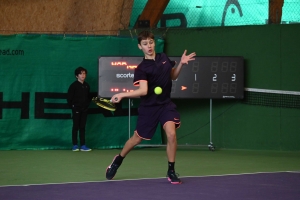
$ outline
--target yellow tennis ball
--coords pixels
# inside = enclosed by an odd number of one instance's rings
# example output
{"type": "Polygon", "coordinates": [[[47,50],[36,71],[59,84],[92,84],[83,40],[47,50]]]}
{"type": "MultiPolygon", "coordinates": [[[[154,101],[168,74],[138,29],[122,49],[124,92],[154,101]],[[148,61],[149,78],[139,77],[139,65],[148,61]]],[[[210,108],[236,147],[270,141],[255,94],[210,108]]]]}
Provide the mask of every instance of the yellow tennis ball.
{"type": "Polygon", "coordinates": [[[162,88],[160,87],[155,87],[154,91],[156,95],[157,94],[158,95],[162,93],[162,88]]]}

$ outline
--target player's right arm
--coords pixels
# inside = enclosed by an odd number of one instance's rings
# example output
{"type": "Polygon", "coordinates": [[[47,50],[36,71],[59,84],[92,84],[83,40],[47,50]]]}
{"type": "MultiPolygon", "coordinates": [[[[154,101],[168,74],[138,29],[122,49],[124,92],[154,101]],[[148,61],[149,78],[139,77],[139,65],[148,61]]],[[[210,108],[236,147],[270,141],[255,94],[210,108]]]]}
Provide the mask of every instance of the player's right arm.
{"type": "Polygon", "coordinates": [[[145,81],[141,80],[143,81],[139,81],[139,88],[131,92],[118,93],[118,94],[113,95],[112,99],[111,99],[113,103],[119,103],[122,99],[123,98],[131,98],[143,96],[147,94],[148,90],[148,83],[145,79],[145,81]]]}

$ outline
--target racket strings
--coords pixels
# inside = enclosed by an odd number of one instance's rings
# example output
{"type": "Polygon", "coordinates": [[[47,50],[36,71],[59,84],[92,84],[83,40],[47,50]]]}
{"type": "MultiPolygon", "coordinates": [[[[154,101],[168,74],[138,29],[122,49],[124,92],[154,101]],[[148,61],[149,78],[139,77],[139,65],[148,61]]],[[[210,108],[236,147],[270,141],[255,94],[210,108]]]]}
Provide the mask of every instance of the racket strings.
{"type": "Polygon", "coordinates": [[[116,109],[115,105],[109,100],[102,98],[95,97],[92,99],[96,104],[96,105],[105,109],[113,111],[116,109]]]}

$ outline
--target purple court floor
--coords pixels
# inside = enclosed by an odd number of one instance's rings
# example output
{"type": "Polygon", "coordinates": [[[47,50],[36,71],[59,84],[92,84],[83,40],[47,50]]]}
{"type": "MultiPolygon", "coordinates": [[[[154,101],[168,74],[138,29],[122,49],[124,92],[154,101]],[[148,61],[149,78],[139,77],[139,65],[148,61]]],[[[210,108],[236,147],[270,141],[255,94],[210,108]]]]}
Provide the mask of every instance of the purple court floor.
{"type": "Polygon", "coordinates": [[[81,199],[90,200],[133,200],[137,199],[148,200],[155,200],[159,199],[168,200],[181,200],[185,199],[190,200],[296,200],[300,199],[300,173],[294,172],[278,172],[276,173],[263,173],[232,175],[195,177],[182,177],[183,184],[179,185],[173,185],[168,182],[166,178],[130,180],[124,180],[95,182],[73,183],[51,184],[20,186],[0,186],[0,200],[77,200],[81,199]]]}

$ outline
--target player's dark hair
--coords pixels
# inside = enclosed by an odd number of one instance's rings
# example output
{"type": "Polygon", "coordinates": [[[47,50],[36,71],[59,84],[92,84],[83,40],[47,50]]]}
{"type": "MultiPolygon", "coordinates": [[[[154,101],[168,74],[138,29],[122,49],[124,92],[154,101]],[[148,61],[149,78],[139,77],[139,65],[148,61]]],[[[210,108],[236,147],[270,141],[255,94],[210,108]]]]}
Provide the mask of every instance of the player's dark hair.
{"type": "Polygon", "coordinates": [[[138,39],[138,43],[139,45],[142,40],[147,40],[145,39],[150,38],[154,40],[154,34],[152,32],[148,31],[144,31],[140,32],[137,39],[138,39]]]}
{"type": "Polygon", "coordinates": [[[78,74],[81,74],[83,70],[87,75],[87,70],[84,68],[80,66],[81,67],[76,68],[75,71],[75,76],[78,76],[78,74]]]}

